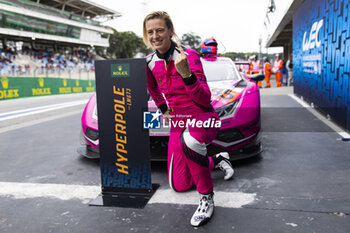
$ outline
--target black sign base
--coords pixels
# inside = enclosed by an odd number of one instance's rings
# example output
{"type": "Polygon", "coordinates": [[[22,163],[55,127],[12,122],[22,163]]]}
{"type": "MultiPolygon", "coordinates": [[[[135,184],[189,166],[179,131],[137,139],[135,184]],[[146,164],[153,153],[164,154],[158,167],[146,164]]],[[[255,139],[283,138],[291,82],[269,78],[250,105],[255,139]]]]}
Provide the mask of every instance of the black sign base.
{"type": "Polygon", "coordinates": [[[100,195],[88,204],[91,206],[108,206],[112,207],[133,208],[137,208],[141,209],[145,207],[150,199],[158,188],[160,184],[152,184],[152,188],[151,192],[147,193],[142,193],[136,192],[138,193],[116,192],[112,192],[98,194],[100,195]]]}

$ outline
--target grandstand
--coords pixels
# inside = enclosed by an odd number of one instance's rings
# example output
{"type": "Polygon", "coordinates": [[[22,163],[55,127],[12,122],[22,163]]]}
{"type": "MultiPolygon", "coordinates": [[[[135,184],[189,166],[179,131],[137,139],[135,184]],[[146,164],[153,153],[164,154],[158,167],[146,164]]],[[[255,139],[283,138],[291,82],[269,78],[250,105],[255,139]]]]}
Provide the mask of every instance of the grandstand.
{"type": "Polygon", "coordinates": [[[71,1],[55,0],[37,0],[33,1],[27,0],[0,0],[0,38],[10,40],[24,40],[29,41],[34,39],[36,43],[45,42],[52,42],[52,44],[61,44],[70,43],[78,45],[103,46],[108,47],[108,39],[102,37],[102,34],[112,34],[112,30],[101,26],[99,22],[93,19],[102,16],[111,18],[120,16],[121,14],[85,0],[75,0],[71,1]]]}
{"type": "Polygon", "coordinates": [[[48,75],[47,69],[58,71],[62,71],[68,67],[71,71],[76,68],[80,71],[93,69],[93,63],[95,58],[94,47],[109,47],[109,35],[113,33],[112,29],[102,26],[101,20],[105,21],[117,17],[121,17],[120,13],[97,4],[86,0],[0,0],[0,46],[1,53],[0,58],[0,69],[1,75],[16,75],[28,72],[28,69],[22,67],[39,68],[48,75]]]}

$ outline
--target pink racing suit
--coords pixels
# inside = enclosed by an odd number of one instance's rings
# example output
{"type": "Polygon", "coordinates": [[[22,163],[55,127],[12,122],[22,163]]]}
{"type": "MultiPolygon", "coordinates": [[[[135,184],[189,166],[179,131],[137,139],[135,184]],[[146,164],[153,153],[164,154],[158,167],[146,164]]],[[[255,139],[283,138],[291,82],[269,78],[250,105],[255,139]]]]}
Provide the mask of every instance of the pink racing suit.
{"type": "MultiPolygon", "coordinates": [[[[177,56],[180,52],[173,42],[170,49],[166,54],[160,54],[156,51],[146,57],[147,63],[147,82],[148,90],[156,105],[164,114],[170,108],[169,112],[172,117],[172,122],[177,122],[189,120],[200,121],[214,120],[218,122],[219,118],[211,105],[211,93],[206,81],[201,62],[198,54],[195,50],[189,49],[184,49],[188,59],[190,68],[193,74],[191,77],[183,79],[176,69],[174,63],[177,56]]],[[[206,145],[210,143],[216,136],[220,127],[199,127],[195,124],[183,125],[178,125],[171,124],[168,151],[168,172],[169,184],[172,189],[180,192],[185,191],[195,185],[199,193],[205,194],[213,192],[213,181],[211,175],[211,171],[215,166],[212,158],[207,156],[206,145]]]]}

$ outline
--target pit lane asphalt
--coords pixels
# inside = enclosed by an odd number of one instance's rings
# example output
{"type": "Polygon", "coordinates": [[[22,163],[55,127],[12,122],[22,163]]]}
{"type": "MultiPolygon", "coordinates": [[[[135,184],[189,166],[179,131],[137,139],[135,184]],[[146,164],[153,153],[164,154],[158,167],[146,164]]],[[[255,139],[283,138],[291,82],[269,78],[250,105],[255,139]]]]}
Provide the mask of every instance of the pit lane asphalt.
{"type": "MultiPolygon", "coordinates": [[[[46,184],[62,184],[98,187],[100,183],[99,165],[97,160],[86,160],[75,153],[79,143],[80,119],[83,106],[68,109],[73,113],[33,124],[29,124],[0,133],[0,232],[20,233],[25,232],[41,233],[54,232],[239,232],[348,232],[350,228],[350,143],[339,140],[340,136],[288,95],[293,92],[290,87],[261,89],[262,123],[262,142],[264,150],[260,157],[234,163],[236,172],[233,180],[224,181],[220,171],[213,171],[215,192],[255,194],[255,201],[240,208],[216,207],[214,217],[207,225],[197,228],[190,227],[189,220],[197,205],[156,203],[149,204],[143,209],[133,209],[109,207],[94,207],[88,206],[86,199],[49,197],[47,190],[29,197],[24,190],[6,189],[6,184],[11,185],[33,183],[40,187],[46,184]]],[[[159,190],[168,190],[165,163],[152,163],[152,182],[161,184],[159,190]]],[[[174,197],[171,193],[165,198],[170,200],[174,197]]],[[[0,101],[0,107],[5,105],[0,101]]],[[[36,118],[46,118],[41,115],[36,118]]]]}

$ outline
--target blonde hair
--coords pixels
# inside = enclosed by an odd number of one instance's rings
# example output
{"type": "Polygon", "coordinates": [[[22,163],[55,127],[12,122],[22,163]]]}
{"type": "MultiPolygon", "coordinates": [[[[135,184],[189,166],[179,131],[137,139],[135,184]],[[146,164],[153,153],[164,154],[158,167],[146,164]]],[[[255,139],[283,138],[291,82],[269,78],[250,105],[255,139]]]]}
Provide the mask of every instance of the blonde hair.
{"type": "Polygon", "coordinates": [[[154,11],[146,16],[143,22],[143,40],[145,44],[148,48],[150,48],[154,49],[152,45],[149,43],[147,34],[146,25],[147,21],[151,20],[152,19],[160,19],[164,20],[166,25],[168,29],[172,30],[173,34],[173,37],[177,40],[178,40],[178,36],[176,35],[172,21],[170,17],[167,12],[163,11],[154,11]]]}

